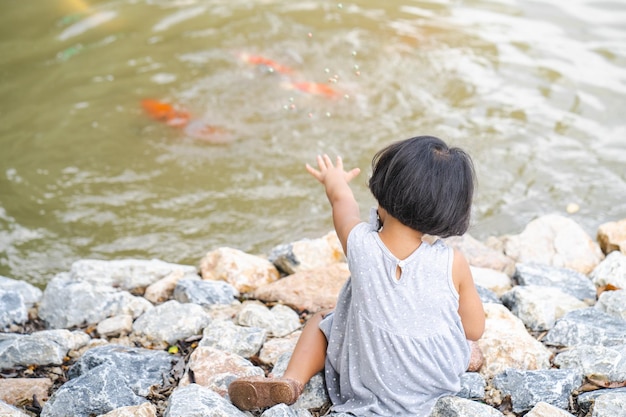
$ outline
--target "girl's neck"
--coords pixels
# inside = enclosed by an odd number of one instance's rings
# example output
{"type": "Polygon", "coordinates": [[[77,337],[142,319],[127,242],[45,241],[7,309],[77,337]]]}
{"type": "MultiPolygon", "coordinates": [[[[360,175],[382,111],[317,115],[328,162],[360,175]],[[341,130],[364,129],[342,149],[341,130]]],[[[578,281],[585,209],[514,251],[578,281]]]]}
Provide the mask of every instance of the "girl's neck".
{"type": "Polygon", "coordinates": [[[401,260],[405,259],[421,246],[423,234],[403,224],[379,207],[379,216],[383,225],[379,233],[380,239],[394,256],[401,260]]]}

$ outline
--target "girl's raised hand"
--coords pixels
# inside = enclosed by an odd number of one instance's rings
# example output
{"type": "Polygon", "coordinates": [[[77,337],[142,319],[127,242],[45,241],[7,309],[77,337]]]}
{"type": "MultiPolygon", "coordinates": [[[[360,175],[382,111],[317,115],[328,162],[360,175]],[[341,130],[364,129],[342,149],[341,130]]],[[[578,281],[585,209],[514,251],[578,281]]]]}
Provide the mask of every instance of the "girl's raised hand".
{"type": "Polygon", "coordinates": [[[327,154],[322,155],[316,157],[319,169],[314,168],[308,164],[306,164],[307,171],[322,184],[327,185],[328,180],[342,179],[347,183],[360,174],[360,168],[355,168],[349,171],[345,171],[341,157],[337,155],[335,165],[327,154]]]}

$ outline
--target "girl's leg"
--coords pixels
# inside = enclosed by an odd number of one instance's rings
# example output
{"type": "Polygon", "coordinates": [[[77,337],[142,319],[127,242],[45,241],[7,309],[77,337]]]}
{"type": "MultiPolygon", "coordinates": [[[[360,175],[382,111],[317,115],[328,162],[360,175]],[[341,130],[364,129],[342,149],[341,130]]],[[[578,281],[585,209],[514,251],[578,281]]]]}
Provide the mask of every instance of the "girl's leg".
{"type": "Polygon", "coordinates": [[[301,394],[304,386],[314,375],[323,370],[325,359],[327,342],[325,336],[319,328],[319,323],[327,312],[318,312],[307,321],[290,359],[287,369],[282,377],[278,378],[254,377],[240,378],[231,383],[228,390],[230,399],[234,405],[243,410],[269,407],[279,403],[293,404],[301,394]]]}

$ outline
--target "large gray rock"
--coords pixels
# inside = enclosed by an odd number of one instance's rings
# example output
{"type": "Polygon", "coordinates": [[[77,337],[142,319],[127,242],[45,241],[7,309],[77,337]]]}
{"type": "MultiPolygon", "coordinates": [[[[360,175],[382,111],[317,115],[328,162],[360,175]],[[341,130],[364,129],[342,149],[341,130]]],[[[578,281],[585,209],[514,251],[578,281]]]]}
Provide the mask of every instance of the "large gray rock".
{"type": "Polygon", "coordinates": [[[186,386],[177,388],[172,394],[169,399],[169,404],[164,414],[164,417],[247,417],[247,415],[238,409],[232,404],[221,396],[213,391],[197,384],[193,384],[186,386]]]}
{"type": "Polygon", "coordinates": [[[39,302],[42,296],[42,291],[38,288],[24,281],[17,280],[2,276],[0,276],[0,290],[11,291],[17,292],[21,294],[23,298],[25,305],[30,308],[39,302]]]}
{"type": "Polygon", "coordinates": [[[612,316],[593,307],[572,311],[556,322],[555,326],[549,331],[543,341],[547,344],[559,346],[594,345],[601,345],[608,346],[626,344],[626,321],[612,316]]]}
{"type": "Polygon", "coordinates": [[[203,337],[198,346],[207,346],[230,352],[235,353],[245,358],[250,358],[258,353],[265,342],[267,333],[266,330],[258,327],[251,327],[239,326],[228,320],[214,320],[203,330],[203,337]]]}
{"type": "Polygon", "coordinates": [[[148,311],[139,317],[133,324],[133,332],[138,335],[143,336],[154,342],[172,344],[179,340],[185,339],[193,335],[199,334],[211,321],[210,315],[199,305],[188,303],[183,304],[175,300],[170,300],[148,311]]]}
{"type": "Polygon", "coordinates": [[[12,324],[24,324],[28,319],[28,311],[23,298],[19,292],[11,291],[0,289],[0,330],[8,329],[12,324]]]}
{"type": "Polygon", "coordinates": [[[582,376],[579,370],[557,370],[553,369],[533,371],[521,371],[513,369],[509,369],[495,377],[492,382],[495,388],[511,397],[513,412],[518,413],[528,411],[541,401],[559,408],[565,409],[569,406],[571,394],[582,384],[582,376]]]}
{"type": "Polygon", "coordinates": [[[594,403],[592,417],[621,417],[626,416],[626,394],[624,393],[610,392],[597,397],[594,403]]]}
{"type": "Polygon", "coordinates": [[[104,285],[114,287],[118,287],[127,290],[148,286],[176,271],[182,271],[183,274],[198,274],[197,269],[193,266],[174,264],[155,259],[151,260],[139,260],[135,259],[117,260],[110,261],[85,259],[74,262],[71,267],[70,272],[70,276],[75,280],[86,282],[96,285],[104,285]]]}
{"type": "Polygon", "coordinates": [[[486,382],[484,377],[480,374],[475,372],[466,372],[461,378],[461,389],[457,395],[462,398],[471,399],[483,399],[485,395],[486,382]]]}
{"type": "Polygon", "coordinates": [[[157,386],[163,384],[163,376],[169,373],[177,358],[164,351],[153,350],[116,345],[105,345],[90,349],[84,353],[72,367],[68,373],[70,378],[75,378],[88,373],[96,368],[107,367],[116,369],[126,385],[136,394],[144,397],[149,394],[151,386],[157,386]]]}
{"type": "Polygon", "coordinates": [[[533,285],[555,287],[562,291],[590,304],[594,303],[596,299],[596,288],[590,279],[585,275],[577,271],[571,269],[535,263],[517,263],[514,278],[520,285],[533,285]]]}
{"type": "Polygon", "coordinates": [[[493,407],[477,402],[462,398],[453,396],[445,396],[438,400],[429,417],[505,417],[502,413],[493,407]]]}
{"type": "Polygon", "coordinates": [[[586,345],[575,346],[558,354],[554,360],[555,365],[562,369],[579,369],[586,377],[592,377],[601,381],[610,382],[619,382],[626,381],[626,344],[607,347],[599,345],[594,346],[586,345]]]}
{"type": "Polygon", "coordinates": [[[126,383],[125,379],[120,370],[112,366],[99,366],[84,374],[63,384],[50,398],[45,404],[40,417],[87,417],[104,414],[123,406],[138,405],[148,400],[136,394],[126,383]]]}
{"type": "MultiPolygon", "coordinates": [[[[577,403],[582,414],[582,415],[587,416],[593,407],[597,399],[605,395],[610,395],[609,399],[617,397],[626,399],[626,387],[623,388],[603,389],[586,392],[580,394],[577,399],[577,403]]],[[[622,417],[623,415],[618,413],[614,414],[602,414],[602,417],[622,417]]],[[[622,410],[626,410],[626,407],[622,407],[622,410]]]]}
{"type": "Polygon", "coordinates": [[[192,303],[204,306],[208,306],[216,304],[231,304],[239,295],[237,289],[228,283],[221,281],[217,281],[186,279],[182,279],[178,281],[174,290],[174,298],[181,303],[192,303]]]}
{"type": "Polygon", "coordinates": [[[613,316],[621,319],[626,321],[626,290],[622,289],[623,290],[611,291],[605,291],[601,294],[595,307],[613,316]]]}
{"type": "Polygon", "coordinates": [[[626,290],[626,255],[616,251],[612,252],[591,272],[590,277],[597,287],[601,287],[609,285],[626,290]]]}
{"type": "Polygon", "coordinates": [[[89,342],[90,338],[86,333],[78,331],[73,332],[63,329],[49,330],[36,332],[29,335],[13,334],[0,334],[0,369],[6,369],[13,368],[17,366],[40,365],[61,365],[69,351],[81,348],[89,342]]]}
{"type": "Polygon", "coordinates": [[[62,273],[53,278],[45,289],[38,312],[40,318],[46,322],[49,327],[59,329],[97,323],[109,317],[124,314],[129,314],[136,317],[153,307],[151,303],[144,298],[134,296],[128,292],[119,290],[107,285],[93,284],[89,282],[72,279],[68,274],[62,273]]]}

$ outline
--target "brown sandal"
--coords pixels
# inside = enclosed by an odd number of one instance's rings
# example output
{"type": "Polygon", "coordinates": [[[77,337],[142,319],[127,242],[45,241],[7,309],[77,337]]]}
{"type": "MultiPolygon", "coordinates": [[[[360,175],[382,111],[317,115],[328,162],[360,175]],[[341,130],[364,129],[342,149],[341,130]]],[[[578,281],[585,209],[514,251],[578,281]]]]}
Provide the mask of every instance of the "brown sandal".
{"type": "Polygon", "coordinates": [[[258,408],[264,408],[283,403],[290,405],[296,402],[303,390],[303,385],[297,381],[286,378],[269,378],[268,377],[251,377],[241,378],[234,381],[229,385],[228,392],[231,402],[241,410],[250,410],[258,408]]]}

